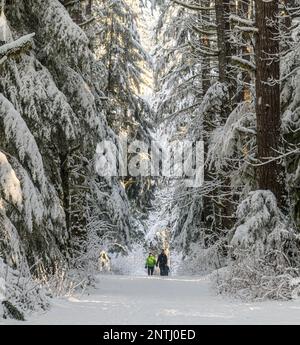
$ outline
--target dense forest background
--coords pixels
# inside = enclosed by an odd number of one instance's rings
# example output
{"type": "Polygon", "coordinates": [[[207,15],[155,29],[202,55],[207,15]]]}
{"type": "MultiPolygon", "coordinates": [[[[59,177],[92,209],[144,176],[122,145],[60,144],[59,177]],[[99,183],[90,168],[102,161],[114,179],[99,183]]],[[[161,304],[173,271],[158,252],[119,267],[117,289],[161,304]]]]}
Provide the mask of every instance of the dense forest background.
{"type": "Polygon", "coordinates": [[[300,191],[300,3],[296,0],[237,0],[139,0],[2,0],[0,24],[0,295],[3,302],[0,311],[7,315],[14,307],[24,312],[46,307],[48,297],[91,284],[97,271],[99,254],[102,250],[123,262],[142,253],[150,247],[156,249],[166,245],[174,256],[178,273],[214,272],[216,286],[219,291],[250,298],[292,298],[300,289],[300,191]],[[115,142],[123,132],[130,138],[146,142],[166,136],[172,139],[205,140],[205,183],[201,187],[189,188],[179,181],[125,176],[118,178],[102,174],[101,157],[106,154],[98,144],[105,139],[115,142]]]}

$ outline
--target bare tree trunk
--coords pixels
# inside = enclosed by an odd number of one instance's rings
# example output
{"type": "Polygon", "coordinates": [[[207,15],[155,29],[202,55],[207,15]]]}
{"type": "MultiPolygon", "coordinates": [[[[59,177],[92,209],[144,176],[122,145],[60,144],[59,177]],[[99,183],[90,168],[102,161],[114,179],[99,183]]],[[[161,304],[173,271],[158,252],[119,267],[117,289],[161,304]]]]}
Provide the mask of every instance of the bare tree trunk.
{"type": "MultiPolygon", "coordinates": [[[[203,96],[205,95],[208,90],[210,86],[210,74],[209,76],[210,70],[210,56],[205,56],[204,53],[201,59],[202,73],[202,92],[203,96]]],[[[209,49],[210,47],[210,41],[208,35],[202,34],[200,36],[201,44],[205,47],[209,49]]],[[[209,21],[210,13],[210,11],[200,11],[198,18],[203,20],[202,21],[202,22],[207,21],[209,21]]],[[[204,0],[203,2],[203,6],[205,7],[209,7],[210,3],[210,1],[208,0],[204,0]]],[[[200,4],[201,6],[201,1],[200,4]]]]}
{"type": "MultiPolygon", "coordinates": [[[[241,74],[242,76],[241,81],[242,79],[242,84],[239,92],[237,96],[237,103],[241,102],[246,101],[250,99],[250,86],[249,86],[251,82],[250,72],[248,71],[242,71],[241,74]]],[[[249,19],[250,4],[250,0],[240,0],[238,3],[237,13],[239,17],[246,19],[249,19]]],[[[250,61],[250,38],[245,38],[244,36],[244,40],[247,41],[247,45],[243,44],[239,52],[244,60],[250,61]]]]}
{"type": "Polygon", "coordinates": [[[230,9],[229,4],[229,0],[215,0],[216,20],[217,26],[218,48],[219,53],[218,57],[219,69],[219,80],[222,82],[228,82],[228,75],[227,70],[229,65],[230,51],[230,45],[227,38],[230,27],[229,22],[229,13],[230,9]]]}
{"type": "Polygon", "coordinates": [[[279,10],[278,8],[279,0],[271,0],[267,2],[262,0],[256,0],[255,4],[256,24],[258,31],[255,48],[256,60],[256,106],[257,128],[257,141],[258,159],[264,164],[259,166],[257,170],[258,183],[259,189],[271,190],[275,195],[280,205],[281,204],[283,191],[281,179],[282,179],[281,173],[282,169],[278,161],[267,162],[273,157],[279,155],[274,151],[279,149],[280,139],[280,90],[279,79],[280,75],[279,56],[279,36],[278,20],[279,10]]]}
{"type": "MultiPolygon", "coordinates": [[[[223,106],[221,113],[223,125],[234,107],[234,99],[236,88],[236,82],[230,77],[231,69],[231,62],[232,48],[229,41],[230,29],[230,23],[229,18],[231,10],[230,0],[215,0],[218,49],[219,53],[218,57],[219,69],[219,81],[226,84],[228,88],[228,101],[223,106]]],[[[228,168],[224,168],[223,176],[219,177],[223,180],[223,187],[220,188],[216,197],[217,202],[215,202],[216,214],[216,226],[222,229],[230,229],[233,225],[234,204],[229,196],[225,197],[219,196],[228,193],[228,189],[230,189],[231,181],[228,173],[226,174],[228,168]]]]}
{"type": "Polygon", "coordinates": [[[233,49],[229,41],[230,31],[230,22],[229,18],[231,11],[230,0],[215,0],[216,21],[217,27],[218,56],[219,72],[219,81],[226,84],[228,88],[228,92],[229,100],[222,112],[222,117],[224,122],[226,121],[229,114],[233,109],[235,105],[236,101],[235,97],[236,91],[236,81],[234,77],[230,75],[232,73],[231,64],[231,58],[233,51],[233,49]]]}
{"type": "Polygon", "coordinates": [[[290,28],[292,24],[292,18],[289,12],[289,8],[297,7],[295,5],[295,0],[283,0],[284,4],[284,10],[285,22],[284,20],[285,30],[291,29],[290,28]]]}
{"type": "Polygon", "coordinates": [[[86,14],[87,16],[91,16],[92,12],[92,4],[93,0],[89,0],[87,1],[86,10],[86,14]]]}

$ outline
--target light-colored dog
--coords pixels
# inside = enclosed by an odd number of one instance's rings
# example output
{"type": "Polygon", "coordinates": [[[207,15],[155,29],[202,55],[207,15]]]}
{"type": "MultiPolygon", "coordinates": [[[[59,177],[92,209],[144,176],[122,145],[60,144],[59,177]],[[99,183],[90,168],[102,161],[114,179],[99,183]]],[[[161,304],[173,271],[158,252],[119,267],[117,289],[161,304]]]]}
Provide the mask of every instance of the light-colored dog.
{"type": "Polygon", "coordinates": [[[100,272],[110,272],[111,270],[110,259],[108,255],[105,251],[101,251],[99,255],[98,262],[98,267],[100,272]]]}

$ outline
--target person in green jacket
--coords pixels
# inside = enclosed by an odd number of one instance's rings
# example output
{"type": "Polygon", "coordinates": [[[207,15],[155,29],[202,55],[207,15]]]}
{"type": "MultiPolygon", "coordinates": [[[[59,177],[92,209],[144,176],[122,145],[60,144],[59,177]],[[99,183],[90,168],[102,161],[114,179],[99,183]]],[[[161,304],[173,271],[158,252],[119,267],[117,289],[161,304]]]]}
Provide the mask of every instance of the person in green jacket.
{"type": "Polygon", "coordinates": [[[156,259],[154,255],[150,252],[148,258],[147,256],[145,268],[148,269],[148,273],[149,277],[150,275],[152,276],[154,272],[154,268],[156,264],[156,259]]]}

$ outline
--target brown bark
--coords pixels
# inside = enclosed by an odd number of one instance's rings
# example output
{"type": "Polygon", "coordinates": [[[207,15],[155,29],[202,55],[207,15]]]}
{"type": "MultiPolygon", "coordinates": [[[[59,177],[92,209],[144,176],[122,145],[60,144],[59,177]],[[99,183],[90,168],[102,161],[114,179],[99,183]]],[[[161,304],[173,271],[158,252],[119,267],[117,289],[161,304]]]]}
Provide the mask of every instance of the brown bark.
{"type": "Polygon", "coordinates": [[[285,22],[284,20],[285,30],[283,31],[290,29],[290,28],[292,24],[292,17],[289,12],[289,8],[297,7],[295,5],[295,0],[283,0],[284,4],[284,10],[285,22]]]}
{"type": "Polygon", "coordinates": [[[231,11],[230,0],[215,0],[216,21],[217,27],[218,58],[219,72],[219,81],[226,84],[228,88],[228,102],[224,107],[222,111],[222,117],[224,124],[228,116],[233,109],[236,103],[235,95],[236,93],[236,82],[235,77],[229,74],[232,74],[231,63],[231,57],[233,54],[233,48],[229,42],[230,28],[230,23],[229,18],[231,11]]]}
{"type": "MultiPolygon", "coordinates": [[[[230,23],[229,18],[231,10],[229,0],[215,0],[218,48],[219,53],[218,57],[219,69],[219,81],[226,84],[228,88],[228,102],[223,105],[221,113],[222,122],[225,123],[234,106],[234,97],[236,89],[236,84],[234,80],[230,79],[232,47],[229,41],[230,27],[230,23]]],[[[222,229],[230,229],[233,225],[234,206],[230,197],[223,198],[223,197],[216,196],[216,200],[218,200],[215,206],[216,210],[216,226],[222,229]]],[[[222,180],[224,177],[224,186],[217,192],[221,195],[227,192],[231,185],[231,181],[228,175],[226,176],[222,175],[222,180]]],[[[224,168],[225,175],[228,168],[224,168]]]]}
{"type": "Polygon", "coordinates": [[[86,14],[87,16],[91,16],[92,12],[92,0],[88,0],[87,2],[86,9],[86,14]]]}
{"type": "Polygon", "coordinates": [[[276,0],[265,2],[261,0],[257,0],[255,4],[256,24],[258,31],[256,38],[255,52],[256,56],[256,107],[257,129],[257,143],[258,159],[264,164],[259,166],[257,170],[258,185],[259,189],[270,190],[275,194],[280,205],[282,199],[281,167],[278,161],[269,162],[271,158],[277,156],[275,150],[279,150],[280,134],[280,109],[279,60],[278,17],[279,11],[278,7],[279,1],[276,0]]]}
{"type": "MultiPolygon", "coordinates": [[[[210,86],[210,56],[203,56],[205,55],[201,56],[202,76],[202,94],[204,98],[204,96],[208,90],[210,86]]],[[[204,34],[205,33],[200,33],[199,37],[202,45],[206,48],[210,49],[210,41],[208,35],[204,34]]],[[[205,20],[209,20],[210,15],[210,11],[206,10],[202,10],[204,11],[199,11],[198,18],[204,22],[205,20]]],[[[203,2],[199,1],[199,5],[203,4],[204,7],[209,7],[210,3],[209,0],[204,0],[203,2]]],[[[205,31],[206,27],[203,27],[204,31],[205,31]]]]}
{"type": "Polygon", "coordinates": [[[230,8],[229,4],[229,0],[215,0],[216,19],[217,27],[218,47],[219,55],[218,53],[219,73],[219,78],[220,82],[228,82],[228,75],[227,71],[229,64],[230,54],[231,56],[230,49],[230,45],[228,41],[228,34],[230,29],[229,18],[230,8]]]}
{"type": "Polygon", "coordinates": [[[69,169],[68,158],[68,154],[69,153],[65,152],[60,154],[60,160],[61,162],[60,167],[60,171],[61,183],[63,194],[63,206],[66,218],[66,225],[69,233],[70,229],[70,180],[69,169]]]}
{"type": "MultiPolygon", "coordinates": [[[[237,98],[237,103],[244,101],[250,100],[250,89],[249,85],[251,82],[250,72],[248,71],[242,71],[242,80],[243,84],[237,98]]],[[[243,18],[248,19],[250,7],[250,0],[243,0],[238,2],[238,9],[237,13],[239,17],[243,18]]],[[[251,51],[250,44],[250,40],[248,37],[247,42],[247,46],[245,45],[241,47],[241,50],[242,58],[248,61],[250,61],[250,55],[249,55],[251,51]]]]}

